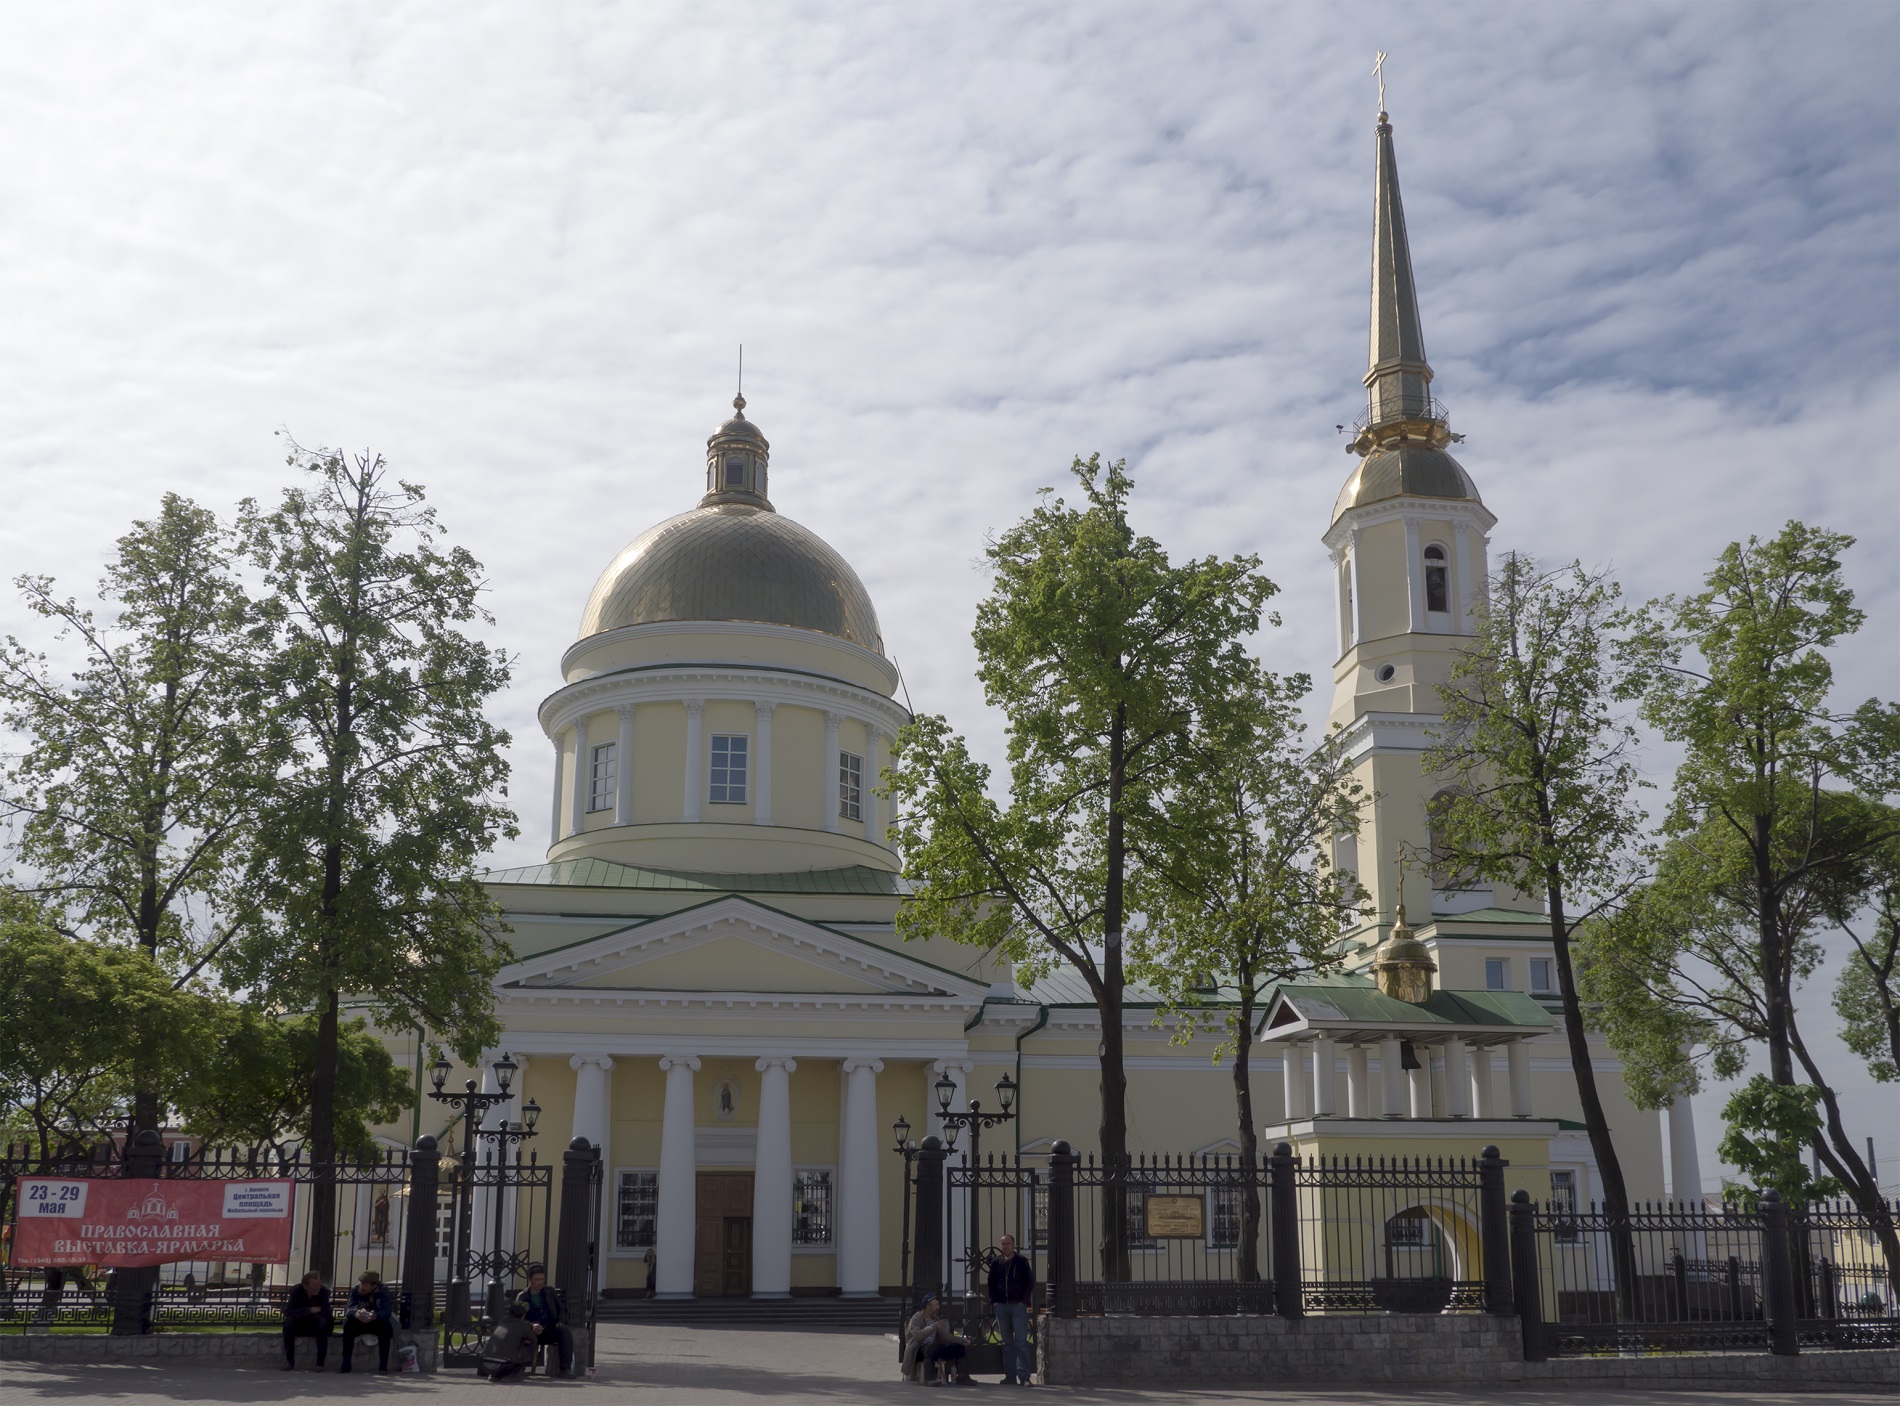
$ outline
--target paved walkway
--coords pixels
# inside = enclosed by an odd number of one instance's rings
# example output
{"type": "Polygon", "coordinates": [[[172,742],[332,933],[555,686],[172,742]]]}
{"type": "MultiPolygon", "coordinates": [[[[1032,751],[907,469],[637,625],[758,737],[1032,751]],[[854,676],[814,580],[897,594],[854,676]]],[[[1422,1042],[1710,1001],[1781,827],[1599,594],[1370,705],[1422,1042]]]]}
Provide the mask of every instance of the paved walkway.
{"type": "MultiPolygon", "coordinates": [[[[590,1382],[529,1379],[490,1386],[467,1372],[412,1377],[194,1367],[0,1364],[0,1404],[7,1406],[121,1406],[128,1402],[287,1403],[404,1399],[432,1403],[541,1400],[591,1406],[797,1406],[846,1406],[994,1397],[1080,1406],[1226,1406],[1230,1403],[1266,1402],[1289,1406],[1354,1403],[1440,1403],[1444,1406],[1647,1406],[1659,1399],[1652,1393],[1509,1390],[1489,1393],[1455,1390],[1356,1388],[1134,1390],[1040,1388],[1006,1393],[992,1383],[939,1396],[897,1381],[893,1341],[867,1334],[694,1328],[614,1324],[603,1327],[597,1378],[590,1382]]],[[[1822,1402],[1893,1406],[1894,1396],[1760,1394],[1721,1397],[1681,1394],[1662,1399],[1685,1406],[1732,1402],[1747,1406],[1822,1406],[1822,1402]]]]}

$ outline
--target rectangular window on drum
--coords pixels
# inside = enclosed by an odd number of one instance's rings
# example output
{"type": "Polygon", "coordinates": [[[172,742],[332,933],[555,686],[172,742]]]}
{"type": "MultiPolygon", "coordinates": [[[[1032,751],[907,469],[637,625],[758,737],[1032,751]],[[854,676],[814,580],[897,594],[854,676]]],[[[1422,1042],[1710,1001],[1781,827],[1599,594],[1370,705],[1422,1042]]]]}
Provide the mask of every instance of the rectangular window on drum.
{"type": "Polygon", "coordinates": [[[591,753],[589,801],[587,809],[591,812],[615,809],[618,777],[617,742],[593,746],[591,753]]]}
{"type": "Polygon", "coordinates": [[[863,765],[861,756],[842,751],[839,755],[839,812],[841,819],[862,820],[862,779],[863,765]]]}
{"type": "Polygon", "coordinates": [[[711,756],[709,802],[719,804],[744,804],[747,799],[747,776],[749,736],[716,734],[711,737],[711,756]]]}
{"type": "Polygon", "coordinates": [[[648,1170],[621,1170],[616,1189],[615,1244],[616,1250],[640,1250],[654,1245],[657,1209],[657,1172],[648,1170]]]}
{"type": "Polygon", "coordinates": [[[833,1199],[832,1171],[828,1168],[800,1170],[794,1173],[793,1244],[797,1246],[828,1246],[832,1243],[833,1199]]]}
{"type": "Polygon", "coordinates": [[[1501,991],[1510,990],[1509,958],[1486,958],[1485,962],[1486,990],[1501,991]]]}

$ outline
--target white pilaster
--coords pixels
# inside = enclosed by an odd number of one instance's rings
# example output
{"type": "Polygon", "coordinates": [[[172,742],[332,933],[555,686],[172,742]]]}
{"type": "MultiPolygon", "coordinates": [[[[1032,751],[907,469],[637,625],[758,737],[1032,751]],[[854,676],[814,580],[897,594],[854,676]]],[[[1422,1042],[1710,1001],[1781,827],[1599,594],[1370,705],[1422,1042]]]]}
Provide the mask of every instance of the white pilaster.
{"type": "Polygon", "coordinates": [[[1523,1039],[1510,1041],[1506,1048],[1511,1115],[1515,1118],[1531,1118],[1532,1110],[1529,1046],[1523,1039]]]}
{"type": "Polygon", "coordinates": [[[1372,1117],[1370,1095],[1369,1048],[1362,1044],[1354,1044],[1347,1049],[1347,1112],[1349,1117],[1357,1119],[1372,1117]]]}
{"type": "Polygon", "coordinates": [[[620,826],[630,825],[633,821],[633,741],[636,704],[623,704],[616,709],[619,721],[617,752],[615,825],[620,826]]]}
{"type": "Polygon", "coordinates": [[[1490,1048],[1473,1044],[1469,1048],[1472,1111],[1474,1116],[1482,1121],[1496,1117],[1492,1061],[1490,1048]]]}
{"type": "Polygon", "coordinates": [[[866,839],[875,844],[882,845],[886,844],[885,821],[885,808],[876,792],[881,774],[880,752],[884,735],[878,728],[870,727],[867,731],[867,749],[864,761],[863,794],[863,811],[866,839]]]}
{"type": "Polygon", "coordinates": [[[1314,1115],[1320,1117],[1331,1117],[1337,1114],[1337,1060],[1336,1041],[1326,1038],[1322,1038],[1314,1042],[1314,1115]]]}
{"type": "Polygon", "coordinates": [[[687,716],[683,817],[685,823],[697,823],[700,818],[700,803],[705,790],[705,769],[706,765],[702,735],[703,699],[687,699],[684,704],[687,716]]]}
{"type": "Polygon", "coordinates": [[[1408,591],[1410,611],[1410,629],[1414,634],[1423,632],[1425,624],[1425,606],[1422,561],[1420,555],[1420,519],[1407,515],[1404,520],[1408,591]]]}
{"type": "Polygon", "coordinates": [[[562,838],[562,783],[564,750],[559,734],[553,740],[554,762],[553,768],[551,825],[550,830],[550,846],[557,845],[562,838]]]}
{"type": "Polygon", "coordinates": [[[1402,1061],[1401,1041],[1395,1037],[1379,1041],[1379,1053],[1381,1065],[1382,1116],[1389,1118],[1400,1118],[1405,1116],[1407,1104],[1407,1086],[1402,1061]]]}
{"type": "Polygon", "coordinates": [[[875,1298],[879,1291],[880,1237],[879,1186],[881,1140],[877,1114],[876,1079],[884,1066],[881,1060],[851,1057],[840,1065],[844,1079],[840,1156],[840,1186],[836,1189],[835,1224],[839,1286],[844,1297],[875,1298]]]}
{"type": "Polygon", "coordinates": [[[578,834],[583,830],[590,789],[589,762],[587,732],[587,719],[581,718],[573,724],[574,749],[570,785],[570,815],[569,830],[571,834],[578,834]]]}
{"type": "Polygon", "coordinates": [[[1287,1043],[1280,1046],[1283,1081],[1283,1100],[1285,1121],[1292,1122],[1310,1117],[1312,1086],[1304,1069],[1305,1057],[1305,1045],[1287,1043]]]}
{"type": "Polygon", "coordinates": [[[797,1069],[795,1060],[783,1057],[764,1057],[754,1063],[761,1076],[755,1163],[753,1218],[753,1297],[761,1300],[790,1298],[791,1246],[793,1227],[793,1175],[789,1089],[789,1074],[797,1069]]]}
{"type": "Polygon", "coordinates": [[[1363,594],[1359,568],[1359,552],[1360,530],[1356,525],[1349,532],[1349,570],[1352,601],[1350,615],[1351,643],[1356,644],[1363,640],[1363,594]]]}
{"type": "Polygon", "coordinates": [[[1687,1093],[1679,1093],[1666,1108],[1671,1162],[1670,1196],[1677,1203],[1690,1203],[1700,1207],[1703,1195],[1702,1181],[1691,1100],[1687,1093]]]}
{"type": "Polygon", "coordinates": [[[758,701],[755,705],[756,731],[754,770],[754,824],[770,826],[774,823],[772,813],[772,718],[776,703],[758,701]]]}
{"type": "Polygon", "coordinates": [[[700,1059],[692,1056],[674,1055],[660,1058],[659,1065],[666,1075],[656,1212],[656,1295],[661,1298],[692,1298],[694,1290],[696,1216],[696,1174],[694,1074],[700,1067],[700,1059]]]}
{"type": "Polygon", "coordinates": [[[1348,615],[1350,588],[1342,578],[1345,567],[1347,554],[1343,547],[1331,552],[1330,559],[1334,567],[1334,578],[1335,588],[1340,597],[1336,610],[1338,645],[1338,654],[1343,655],[1351,646],[1351,630],[1348,615]]]}
{"type": "Polygon", "coordinates": [[[841,794],[840,790],[841,754],[839,736],[842,717],[838,712],[826,711],[825,719],[824,757],[820,774],[822,779],[821,806],[825,830],[835,833],[839,831],[841,794]]]}
{"type": "Polygon", "coordinates": [[[1472,615],[1473,597],[1471,566],[1471,555],[1469,547],[1470,525],[1459,519],[1453,523],[1456,556],[1458,617],[1457,632],[1468,635],[1475,632],[1475,622],[1472,615]]]}
{"type": "Polygon", "coordinates": [[[1471,1115],[1472,1084],[1467,1048],[1463,1041],[1447,1040],[1441,1047],[1444,1060],[1444,1078],[1448,1115],[1454,1118],[1465,1118],[1471,1115]]]}

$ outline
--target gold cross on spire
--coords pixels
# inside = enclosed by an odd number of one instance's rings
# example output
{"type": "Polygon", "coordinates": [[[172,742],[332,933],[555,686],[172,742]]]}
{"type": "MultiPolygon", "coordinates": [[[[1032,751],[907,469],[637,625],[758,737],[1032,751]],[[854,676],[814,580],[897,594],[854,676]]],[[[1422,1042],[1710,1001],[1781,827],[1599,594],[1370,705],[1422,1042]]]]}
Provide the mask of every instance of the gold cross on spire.
{"type": "Polygon", "coordinates": [[[1387,57],[1386,51],[1378,51],[1373,68],[1373,73],[1379,84],[1379,109],[1382,116],[1386,110],[1386,104],[1385,87],[1382,70],[1387,57]]]}

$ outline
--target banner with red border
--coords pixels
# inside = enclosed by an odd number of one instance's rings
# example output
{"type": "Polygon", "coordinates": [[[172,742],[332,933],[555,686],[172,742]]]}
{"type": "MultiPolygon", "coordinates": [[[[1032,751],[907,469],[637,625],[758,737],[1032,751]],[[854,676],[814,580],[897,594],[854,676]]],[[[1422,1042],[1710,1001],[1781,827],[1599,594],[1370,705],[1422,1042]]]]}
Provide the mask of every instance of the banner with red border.
{"type": "Polygon", "coordinates": [[[290,1255],[294,1182],[288,1179],[249,1180],[28,1177],[19,1178],[11,1261],[15,1267],[73,1266],[138,1267],[181,1261],[287,1263],[290,1255]]]}

